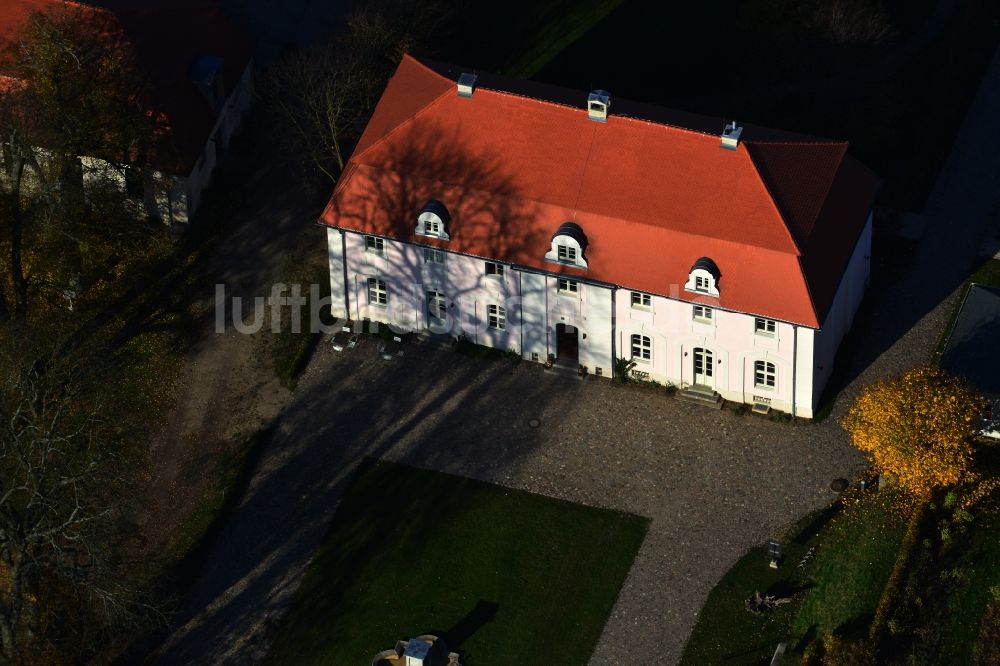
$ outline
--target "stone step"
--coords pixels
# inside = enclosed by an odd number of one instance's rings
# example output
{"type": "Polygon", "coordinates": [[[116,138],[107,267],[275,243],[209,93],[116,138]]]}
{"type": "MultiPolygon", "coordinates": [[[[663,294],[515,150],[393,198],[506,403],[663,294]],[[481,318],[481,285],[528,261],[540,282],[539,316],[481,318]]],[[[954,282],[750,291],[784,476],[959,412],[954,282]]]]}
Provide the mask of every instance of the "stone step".
{"type": "Polygon", "coordinates": [[[678,396],[682,399],[700,404],[716,409],[721,409],[724,403],[723,398],[717,393],[701,387],[688,387],[678,392],[678,396]]]}
{"type": "Polygon", "coordinates": [[[570,367],[556,363],[551,368],[543,368],[544,372],[557,375],[574,378],[580,380],[584,379],[579,375],[577,367],[570,367]]]}

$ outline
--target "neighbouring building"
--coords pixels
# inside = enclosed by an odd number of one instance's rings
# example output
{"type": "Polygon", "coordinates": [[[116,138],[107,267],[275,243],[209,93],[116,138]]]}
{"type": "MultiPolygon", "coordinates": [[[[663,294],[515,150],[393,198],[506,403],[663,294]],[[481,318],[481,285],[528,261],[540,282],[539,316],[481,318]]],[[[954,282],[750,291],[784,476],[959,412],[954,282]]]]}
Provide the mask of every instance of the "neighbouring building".
{"type": "Polygon", "coordinates": [[[966,380],[983,394],[987,404],[980,431],[983,436],[1000,440],[1000,337],[1000,288],[979,284],[971,284],[948,337],[940,364],[943,369],[966,380]]]}
{"type": "MultiPolygon", "coordinates": [[[[122,169],[94,156],[81,156],[83,178],[111,175],[153,217],[168,223],[188,223],[201,202],[202,196],[254,96],[252,70],[251,45],[247,37],[225,17],[217,3],[210,0],[84,0],[4,0],[0,5],[0,49],[6,49],[17,40],[33,13],[69,12],[80,20],[92,20],[103,30],[110,30],[133,47],[142,75],[147,79],[152,97],[149,102],[162,133],[146,163],[135,169],[122,169]]],[[[0,87],[4,89],[16,89],[16,83],[0,87]]]]}
{"type": "Polygon", "coordinates": [[[369,319],[416,331],[467,337],[478,344],[517,351],[524,359],[585,367],[587,372],[609,378],[623,359],[634,361],[633,375],[745,403],[762,405],[810,418],[832,370],[835,355],[864,296],[869,277],[873,203],[880,181],[847,153],[848,144],[712,119],[617,99],[601,89],[587,93],[459,70],[451,66],[405,57],[389,83],[319,222],[326,226],[334,313],[357,321],[369,319]]]}

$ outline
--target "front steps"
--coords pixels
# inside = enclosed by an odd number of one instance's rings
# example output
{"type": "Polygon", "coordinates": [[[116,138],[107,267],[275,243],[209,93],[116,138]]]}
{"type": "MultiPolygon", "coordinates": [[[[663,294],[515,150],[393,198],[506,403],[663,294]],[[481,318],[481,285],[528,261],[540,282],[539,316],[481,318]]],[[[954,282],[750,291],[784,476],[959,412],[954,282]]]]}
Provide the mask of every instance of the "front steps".
{"type": "Polygon", "coordinates": [[[709,407],[720,411],[725,401],[718,393],[706,387],[694,385],[680,390],[677,395],[682,399],[709,407]]]}

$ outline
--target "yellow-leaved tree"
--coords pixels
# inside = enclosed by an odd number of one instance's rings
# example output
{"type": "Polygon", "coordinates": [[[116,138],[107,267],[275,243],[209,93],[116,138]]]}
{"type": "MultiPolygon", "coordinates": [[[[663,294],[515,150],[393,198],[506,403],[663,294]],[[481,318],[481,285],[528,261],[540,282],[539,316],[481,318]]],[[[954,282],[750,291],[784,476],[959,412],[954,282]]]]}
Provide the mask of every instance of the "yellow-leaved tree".
{"type": "Polygon", "coordinates": [[[878,382],[864,389],[841,423],[850,435],[855,446],[869,456],[877,470],[894,476],[902,488],[917,497],[924,497],[937,488],[973,481],[975,474],[972,469],[973,443],[984,408],[984,398],[962,380],[934,367],[917,367],[897,378],[878,382]]]}

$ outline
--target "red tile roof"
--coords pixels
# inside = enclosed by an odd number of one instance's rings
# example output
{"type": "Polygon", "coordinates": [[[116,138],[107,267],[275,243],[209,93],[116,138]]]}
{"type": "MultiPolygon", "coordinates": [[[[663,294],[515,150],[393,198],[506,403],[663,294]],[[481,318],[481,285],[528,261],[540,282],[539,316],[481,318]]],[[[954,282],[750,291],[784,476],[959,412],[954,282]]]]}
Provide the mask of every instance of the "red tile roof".
{"type": "Polygon", "coordinates": [[[250,61],[251,45],[247,37],[225,18],[217,3],[207,0],[89,0],[85,2],[67,2],[63,0],[0,0],[0,49],[16,39],[32,13],[68,10],[86,12],[112,21],[136,50],[141,69],[152,85],[154,96],[153,103],[169,131],[169,141],[155,161],[157,167],[179,175],[189,173],[201,155],[217,117],[209,104],[188,77],[188,70],[198,56],[220,56],[224,58],[223,75],[227,93],[233,89],[250,61]]]}
{"type": "Polygon", "coordinates": [[[757,143],[747,128],[737,151],[721,150],[719,135],[620,115],[614,97],[607,123],[589,121],[584,105],[587,93],[576,93],[577,107],[512,93],[517,84],[477,87],[472,98],[458,97],[453,79],[407,56],[391,80],[320,221],[328,225],[447,248],[451,250],[687,300],[706,298],[682,291],[692,264],[701,256],[711,257],[721,270],[719,306],[819,328],[877,193],[878,179],[848,156],[846,142],[805,141],[799,136],[760,132],[771,140],[757,143]],[[588,237],[587,272],[543,261],[552,234],[562,222],[577,221],[588,237]],[[417,212],[428,199],[440,199],[451,212],[448,243],[413,236],[417,212]]]}

